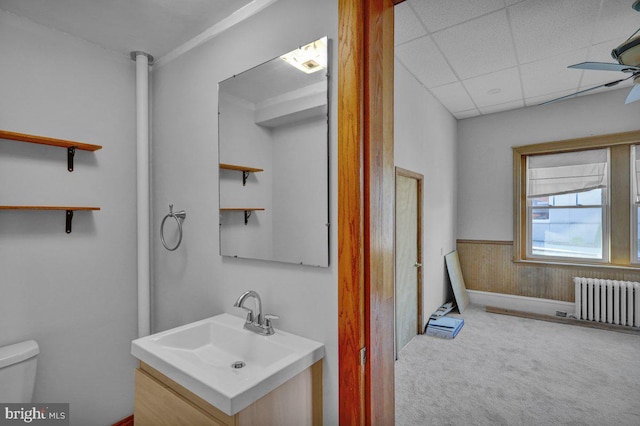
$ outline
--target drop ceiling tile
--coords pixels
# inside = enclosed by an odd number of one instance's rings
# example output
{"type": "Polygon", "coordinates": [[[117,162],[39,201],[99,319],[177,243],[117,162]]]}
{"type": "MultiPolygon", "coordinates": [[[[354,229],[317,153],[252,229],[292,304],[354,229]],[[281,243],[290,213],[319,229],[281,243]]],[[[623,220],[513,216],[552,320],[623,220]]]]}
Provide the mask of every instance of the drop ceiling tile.
{"type": "Polygon", "coordinates": [[[619,38],[626,39],[640,26],[640,14],[631,8],[632,0],[604,0],[602,9],[595,28],[592,43],[598,43],[610,40],[614,40],[619,38]]]}
{"type": "Polygon", "coordinates": [[[423,36],[427,34],[422,24],[410,6],[408,2],[404,2],[394,7],[394,19],[395,23],[394,42],[396,46],[406,42],[423,36]]]}
{"type": "MultiPolygon", "coordinates": [[[[519,99],[526,93],[525,105],[534,105],[584,89],[625,77],[624,73],[565,69],[568,65],[585,61],[615,62],[610,56],[610,51],[625,40],[640,24],[640,15],[631,8],[632,0],[502,0],[502,5],[489,1],[457,0],[408,0],[395,8],[404,7],[406,11],[417,12],[427,32],[435,31],[431,36],[436,48],[423,40],[422,52],[413,58],[398,58],[434,95],[444,105],[459,119],[470,117],[484,113],[512,106],[521,106],[519,99]],[[512,40],[507,56],[514,56],[521,61],[516,74],[514,62],[510,62],[494,76],[488,75],[493,71],[483,71],[486,65],[508,60],[504,54],[506,40],[512,40]],[[513,35],[494,35],[499,31],[490,18],[506,14],[513,35]],[[433,63],[432,70],[417,69],[410,64],[424,64],[433,63]],[[497,49],[489,52],[489,46],[495,44],[491,37],[498,39],[497,49]],[[492,89],[501,89],[494,95],[487,94],[492,89]],[[455,34],[457,26],[467,31],[455,34]],[[460,75],[465,92],[457,82],[460,75]],[[485,24],[474,27],[474,20],[485,24]],[[593,39],[597,42],[595,46],[590,46],[593,39]],[[465,95],[471,97],[471,105],[465,95]]],[[[627,92],[632,82],[628,81],[611,88],[594,90],[594,92],[611,91],[626,85],[622,91],[627,92]]],[[[397,26],[395,31],[411,34],[411,28],[403,29],[397,26]]]]}
{"type": "Polygon", "coordinates": [[[508,69],[478,77],[462,81],[475,104],[479,107],[485,107],[515,101],[522,98],[522,92],[520,79],[517,67],[513,67],[508,69]]]}
{"type": "Polygon", "coordinates": [[[465,79],[515,66],[516,58],[510,34],[506,12],[504,9],[499,11],[455,26],[434,34],[433,38],[460,79],[465,79]]]}
{"type": "Polygon", "coordinates": [[[501,104],[485,107],[480,108],[480,112],[484,115],[515,109],[524,107],[525,105],[523,100],[516,100],[518,101],[509,102],[501,104]]]}
{"type": "Polygon", "coordinates": [[[529,0],[514,5],[509,8],[509,12],[516,50],[519,60],[523,63],[531,62],[547,57],[587,47],[589,44],[600,6],[600,0],[529,0]]]}
{"type": "Polygon", "coordinates": [[[482,115],[478,109],[474,109],[472,110],[465,111],[453,113],[454,117],[459,120],[473,117],[482,115]]]}
{"type": "Polygon", "coordinates": [[[402,45],[395,50],[397,57],[407,68],[425,87],[430,88],[439,86],[457,81],[457,78],[432,40],[429,36],[425,36],[402,45]]]}
{"type": "Polygon", "coordinates": [[[477,108],[471,99],[463,85],[459,82],[458,82],[430,89],[430,91],[443,105],[446,108],[453,113],[477,108]]]}
{"type": "Polygon", "coordinates": [[[587,49],[580,49],[582,50],[568,53],[526,64],[520,67],[520,73],[522,80],[524,95],[526,98],[539,96],[560,91],[567,89],[577,89],[579,85],[582,74],[581,70],[571,69],[567,66],[586,61],[587,49]]]}
{"type": "Polygon", "coordinates": [[[429,31],[434,32],[503,8],[504,4],[503,0],[409,0],[409,2],[429,31]]]}

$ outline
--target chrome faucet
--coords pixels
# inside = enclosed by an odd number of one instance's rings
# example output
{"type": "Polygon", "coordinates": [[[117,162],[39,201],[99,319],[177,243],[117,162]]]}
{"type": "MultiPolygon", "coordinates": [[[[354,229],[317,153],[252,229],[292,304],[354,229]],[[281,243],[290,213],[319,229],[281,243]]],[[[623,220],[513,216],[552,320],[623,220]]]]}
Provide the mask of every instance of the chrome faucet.
{"type": "Polygon", "coordinates": [[[247,311],[247,315],[244,328],[262,335],[273,335],[275,332],[272,326],[272,320],[280,318],[278,316],[269,314],[263,315],[262,312],[262,304],[261,299],[257,292],[251,290],[243,293],[236,301],[233,306],[238,307],[247,311]],[[253,297],[256,301],[256,311],[253,310],[244,306],[244,304],[249,297],[253,297]]]}

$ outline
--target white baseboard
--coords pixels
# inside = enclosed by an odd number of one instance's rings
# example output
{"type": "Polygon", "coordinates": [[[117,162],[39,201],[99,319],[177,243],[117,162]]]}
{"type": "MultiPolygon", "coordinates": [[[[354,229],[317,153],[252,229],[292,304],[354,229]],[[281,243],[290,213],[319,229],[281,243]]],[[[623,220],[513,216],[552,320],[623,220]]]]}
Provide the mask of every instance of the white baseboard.
{"type": "Polygon", "coordinates": [[[575,303],[553,300],[528,297],[505,294],[472,290],[467,290],[471,304],[490,306],[504,309],[508,309],[544,315],[556,316],[557,311],[565,312],[569,315],[573,314],[575,310],[575,303]]]}

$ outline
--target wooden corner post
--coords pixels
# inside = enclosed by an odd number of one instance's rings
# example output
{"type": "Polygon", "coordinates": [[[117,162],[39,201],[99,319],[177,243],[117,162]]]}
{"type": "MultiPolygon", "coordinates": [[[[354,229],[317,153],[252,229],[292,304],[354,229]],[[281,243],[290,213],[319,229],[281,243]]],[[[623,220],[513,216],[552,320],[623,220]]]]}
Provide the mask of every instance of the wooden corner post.
{"type": "Polygon", "coordinates": [[[393,0],[339,0],[338,85],[338,223],[339,331],[339,416],[341,425],[392,425],[394,421],[394,285],[393,237],[394,221],[393,98],[393,0]]]}

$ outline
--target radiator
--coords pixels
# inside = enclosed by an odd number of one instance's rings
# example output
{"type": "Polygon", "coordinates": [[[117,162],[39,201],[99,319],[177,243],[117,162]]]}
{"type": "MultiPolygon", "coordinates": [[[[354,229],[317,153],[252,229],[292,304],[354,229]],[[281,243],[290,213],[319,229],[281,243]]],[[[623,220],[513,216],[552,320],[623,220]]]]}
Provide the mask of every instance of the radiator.
{"type": "Polygon", "coordinates": [[[575,291],[575,318],[580,319],[636,327],[640,327],[640,283],[636,282],[590,278],[574,277],[575,291]]]}

